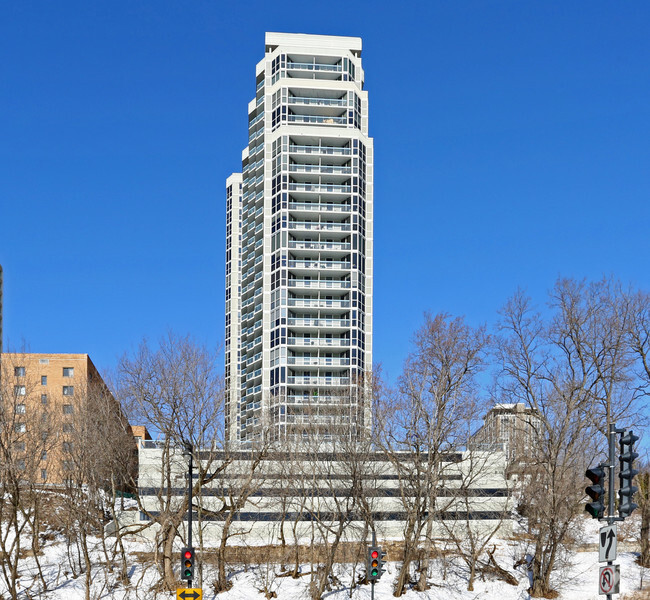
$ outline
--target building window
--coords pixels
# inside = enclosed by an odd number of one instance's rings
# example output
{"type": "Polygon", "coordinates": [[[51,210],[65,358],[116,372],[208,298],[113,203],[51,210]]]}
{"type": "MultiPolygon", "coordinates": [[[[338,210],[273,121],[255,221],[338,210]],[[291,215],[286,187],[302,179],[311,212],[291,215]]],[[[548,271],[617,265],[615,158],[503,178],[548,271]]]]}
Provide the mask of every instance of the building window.
{"type": "Polygon", "coordinates": [[[48,397],[47,394],[41,394],[41,402],[43,405],[47,405],[48,401],[48,397]]]}
{"type": "Polygon", "coordinates": [[[73,414],[73,405],[69,404],[64,404],[63,407],[63,414],[73,414]]]}
{"type": "Polygon", "coordinates": [[[74,386],[63,386],[63,395],[66,396],[73,396],[74,394],[74,386]]]}
{"type": "Polygon", "coordinates": [[[73,449],[73,443],[71,442],[63,442],[62,446],[63,452],[67,453],[71,453],[73,449]]]}
{"type": "Polygon", "coordinates": [[[22,386],[18,385],[20,386],[14,386],[14,394],[16,397],[21,396],[25,396],[26,394],[26,386],[22,386]]]}
{"type": "Polygon", "coordinates": [[[47,460],[47,451],[43,450],[41,454],[41,460],[43,461],[47,460]]]}
{"type": "Polygon", "coordinates": [[[25,414],[26,412],[26,405],[24,404],[16,404],[15,407],[15,413],[18,414],[25,414]]]}
{"type": "Polygon", "coordinates": [[[25,375],[25,367],[21,367],[23,366],[19,367],[15,367],[14,370],[14,375],[17,377],[24,377],[25,375]]]}
{"type": "Polygon", "coordinates": [[[74,368],[70,367],[65,368],[64,366],[63,371],[63,377],[70,378],[74,376],[74,368]]]}
{"type": "Polygon", "coordinates": [[[47,470],[45,469],[41,469],[41,478],[44,482],[47,478],[47,470]]]}
{"type": "Polygon", "coordinates": [[[20,459],[16,461],[16,466],[18,470],[23,470],[23,472],[26,468],[26,464],[24,459],[20,459]]]}
{"type": "Polygon", "coordinates": [[[64,470],[69,471],[71,471],[73,468],[73,462],[68,460],[64,461],[63,461],[62,465],[64,470]]]}
{"type": "Polygon", "coordinates": [[[62,431],[65,433],[70,433],[74,431],[74,427],[72,423],[64,423],[62,427],[62,431]]]}
{"type": "Polygon", "coordinates": [[[14,451],[17,452],[24,452],[26,447],[25,444],[25,442],[16,442],[14,445],[14,451]]]}
{"type": "Polygon", "coordinates": [[[42,386],[46,386],[47,384],[47,376],[41,376],[41,384],[42,386]]]}
{"type": "Polygon", "coordinates": [[[15,423],[14,427],[14,431],[17,433],[25,433],[26,431],[26,424],[24,423],[15,423]]]}

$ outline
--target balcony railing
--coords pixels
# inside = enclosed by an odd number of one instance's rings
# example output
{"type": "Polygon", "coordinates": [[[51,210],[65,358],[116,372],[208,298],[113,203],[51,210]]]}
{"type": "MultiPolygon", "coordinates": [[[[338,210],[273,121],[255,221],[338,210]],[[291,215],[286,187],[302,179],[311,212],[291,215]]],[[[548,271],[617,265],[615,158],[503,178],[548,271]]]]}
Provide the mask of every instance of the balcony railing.
{"type": "Polygon", "coordinates": [[[288,279],[288,287],[300,288],[323,289],[346,289],[351,287],[351,282],[343,280],[338,281],[334,280],[314,280],[288,279]]]}
{"type": "Polygon", "coordinates": [[[310,97],[304,97],[290,96],[287,103],[292,104],[317,105],[318,106],[347,106],[347,101],[345,98],[337,99],[320,98],[310,97]]]}
{"type": "Polygon", "coordinates": [[[339,125],[348,123],[348,119],[346,116],[342,117],[330,116],[302,115],[295,115],[291,114],[286,116],[289,122],[302,123],[331,124],[335,124],[339,125]]]}
{"type": "Polygon", "coordinates": [[[302,366],[346,366],[350,365],[350,358],[318,357],[288,357],[288,364],[302,366]]]}
{"type": "Polygon", "coordinates": [[[311,145],[297,145],[293,144],[288,146],[290,152],[309,154],[318,154],[341,155],[347,156],[352,154],[352,149],[348,147],[315,146],[311,145]]]}
{"type": "Polygon", "coordinates": [[[288,340],[288,345],[312,347],[345,347],[350,346],[350,340],[346,338],[322,338],[290,337],[288,340]]]}
{"type": "Polygon", "coordinates": [[[304,221],[290,221],[288,224],[288,229],[296,230],[296,229],[316,231],[325,231],[344,232],[351,231],[351,225],[344,223],[324,223],[304,221]]]}
{"type": "Polygon", "coordinates": [[[301,376],[290,376],[286,378],[289,385],[312,385],[316,386],[321,385],[347,385],[351,382],[349,377],[323,377],[301,376]]]}
{"type": "Polygon", "coordinates": [[[334,300],[312,299],[290,298],[288,300],[288,306],[311,308],[350,308],[350,300],[334,300]]]}
{"type": "Polygon", "coordinates": [[[301,268],[333,270],[334,269],[351,269],[351,263],[344,261],[319,261],[297,260],[289,260],[288,263],[289,268],[301,268]]]}
{"type": "Polygon", "coordinates": [[[299,241],[289,241],[288,244],[289,248],[295,249],[318,250],[350,250],[352,245],[348,242],[321,242],[299,241]]]}
{"type": "Polygon", "coordinates": [[[336,319],[328,318],[330,319],[308,318],[288,318],[288,325],[298,327],[302,326],[305,327],[330,327],[335,328],[350,327],[350,319],[336,319]]]}
{"type": "Polygon", "coordinates": [[[297,191],[316,192],[321,193],[325,192],[346,193],[351,193],[353,187],[349,185],[329,184],[321,184],[299,183],[288,183],[288,189],[291,191],[297,191]]]}
{"type": "Polygon", "coordinates": [[[338,72],[342,72],[342,65],[338,64],[334,65],[329,64],[307,63],[293,62],[287,61],[287,69],[296,70],[308,70],[317,71],[338,72]]]}
{"type": "Polygon", "coordinates": [[[338,212],[343,213],[351,211],[351,206],[343,204],[333,204],[311,203],[307,203],[289,202],[289,210],[327,212],[338,212]]]}
{"type": "Polygon", "coordinates": [[[312,165],[293,163],[289,165],[289,172],[328,174],[352,174],[352,168],[347,166],[312,165]]]}

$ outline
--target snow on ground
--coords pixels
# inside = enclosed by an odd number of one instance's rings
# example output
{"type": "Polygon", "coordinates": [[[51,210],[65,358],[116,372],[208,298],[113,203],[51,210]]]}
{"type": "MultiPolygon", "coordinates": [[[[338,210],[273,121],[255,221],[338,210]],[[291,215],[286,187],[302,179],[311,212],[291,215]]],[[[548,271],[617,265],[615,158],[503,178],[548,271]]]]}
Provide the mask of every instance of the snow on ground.
{"type": "MultiPolygon", "coordinates": [[[[467,592],[467,569],[459,560],[433,561],[430,572],[431,589],[425,592],[408,591],[403,597],[407,600],[523,600],[529,598],[527,577],[521,566],[518,571],[512,569],[512,550],[503,542],[496,556],[499,564],[514,573],[519,580],[519,586],[512,586],[498,580],[477,578],[474,592],[467,592]]],[[[208,600],[233,600],[264,599],[259,590],[265,583],[276,592],[278,600],[308,598],[309,575],[295,580],[289,577],[277,577],[274,566],[261,565],[247,568],[232,568],[233,589],[215,596],[211,583],[216,577],[213,566],[205,566],[203,576],[203,599],[208,600]]],[[[34,559],[26,559],[21,574],[21,596],[25,598],[38,596],[41,600],[83,600],[85,596],[84,575],[73,577],[68,562],[66,543],[60,537],[45,546],[41,562],[49,590],[39,595],[34,582],[36,573],[34,559]]],[[[93,577],[92,599],[139,600],[175,598],[174,594],[162,593],[157,594],[150,590],[158,577],[155,566],[146,567],[138,561],[135,553],[150,551],[150,546],[144,543],[127,542],[130,589],[116,584],[113,578],[97,563],[93,577]]],[[[595,550],[571,553],[568,567],[557,573],[554,584],[560,595],[560,600],[596,600],[600,598],[597,588],[598,556],[595,550]]],[[[370,585],[356,587],[350,596],[349,586],[352,576],[352,567],[338,564],[336,574],[341,583],[324,595],[329,600],[343,600],[351,597],[357,600],[370,600],[370,585]]],[[[635,562],[636,554],[629,552],[619,552],[618,562],[621,566],[621,592],[626,593],[639,589],[640,569],[635,562]]],[[[398,571],[399,563],[389,561],[386,572],[375,588],[375,600],[392,600],[393,583],[398,571]]],[[[99,564],[101,554],[98,548],[94,555],[99,564]]],[[[4,590],[0,586],[0,594],[5,597],[4,590]]]]}

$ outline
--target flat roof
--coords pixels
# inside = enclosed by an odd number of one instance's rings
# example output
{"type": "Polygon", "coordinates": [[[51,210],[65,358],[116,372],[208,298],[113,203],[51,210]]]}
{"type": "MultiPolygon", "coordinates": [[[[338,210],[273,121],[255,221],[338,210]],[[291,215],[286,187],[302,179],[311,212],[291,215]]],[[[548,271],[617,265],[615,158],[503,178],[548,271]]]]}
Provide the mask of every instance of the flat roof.
{"type": "Polygon", "coordinates": [[[294,46],[298,48],[346,49],[357,52],[361,52],[362,48],[362,39],[358,37],[335,36],[325,35],[317,35],[298,33],[265,32],[265,44],[273,46],[294,46]]]}

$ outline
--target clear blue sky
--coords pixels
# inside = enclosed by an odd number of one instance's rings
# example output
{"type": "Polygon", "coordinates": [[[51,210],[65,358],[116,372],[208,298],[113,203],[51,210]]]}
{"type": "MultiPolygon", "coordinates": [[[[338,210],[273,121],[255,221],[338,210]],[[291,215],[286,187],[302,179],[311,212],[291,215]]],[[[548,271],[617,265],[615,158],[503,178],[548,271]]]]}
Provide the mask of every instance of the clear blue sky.
{"type": "Polygon", "coordinates": [[[247,134],[247,102],[253,98],[255,65],[263,56],[265,31],[361,36],[370,104],[370,131],[375,140],[375,358],[395,378],[424,311],[463,314],[472,323],[493,322],[498,308],[519,285],[541,302],[558,275],[593,278],[609,273],[649,289],[648,248],[650,206],[650,2],[560,1],[299,2],[151,1],[20,1],[0,3],[0,260],[5,272],[5,342],[14,348],[26,343],[33,352],[88,352],[102,371],[146,336],[154,339],[170,328],[216,346],[223,341],[224,286],[225,178],[238,169],[247,134]]]}

